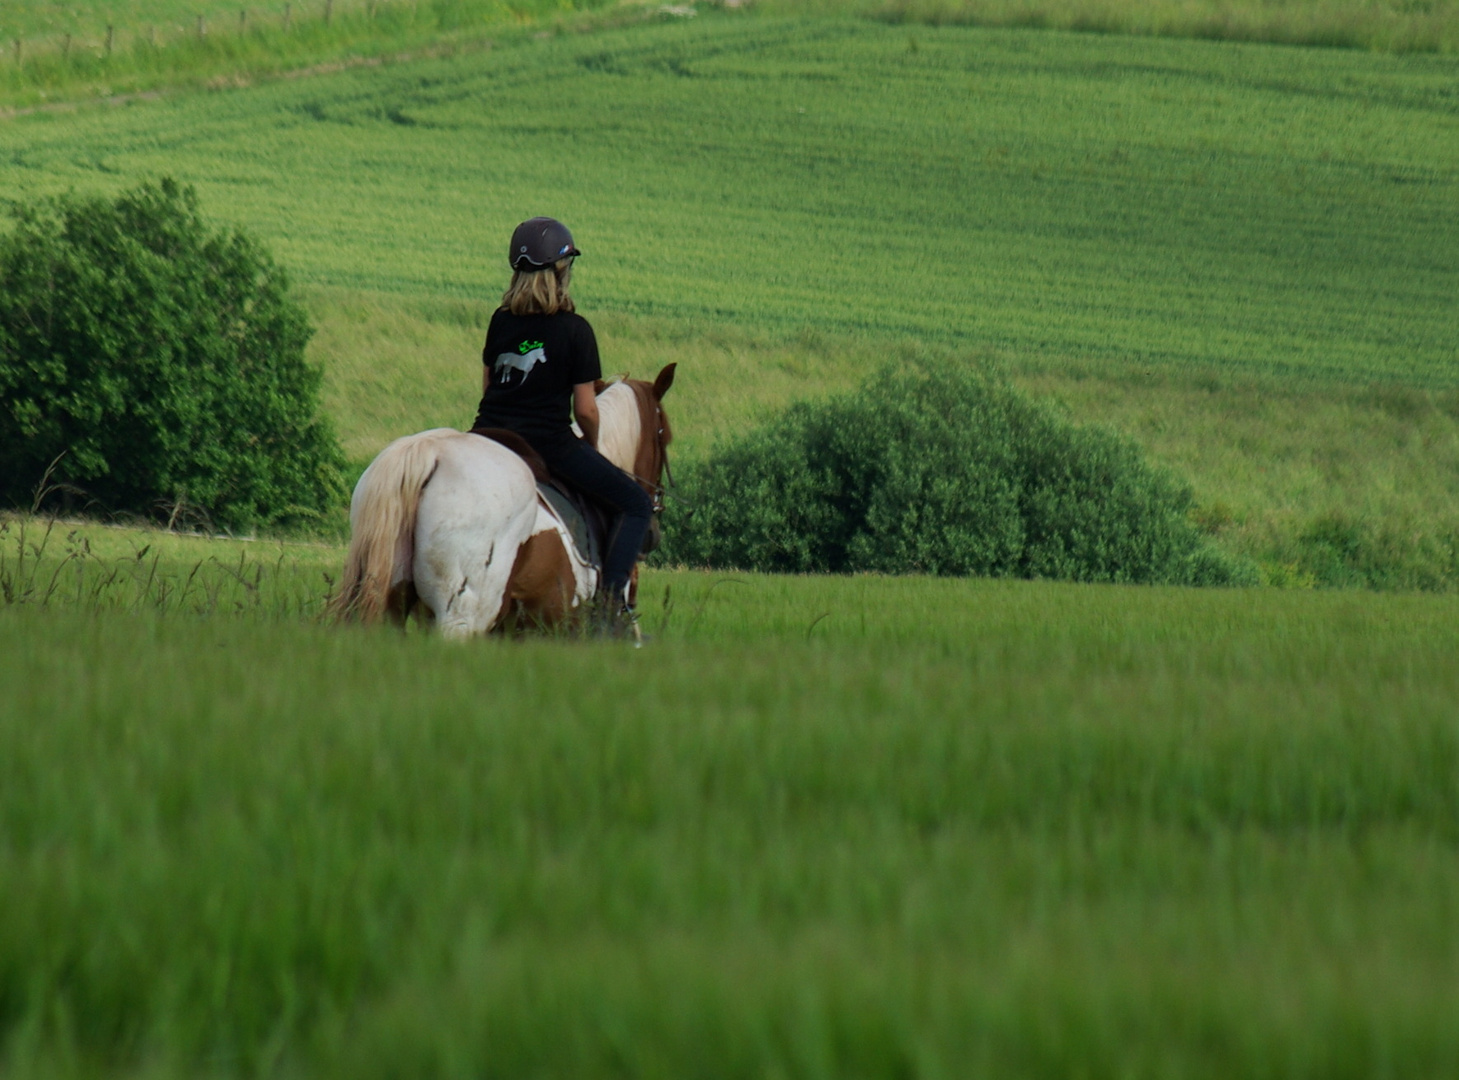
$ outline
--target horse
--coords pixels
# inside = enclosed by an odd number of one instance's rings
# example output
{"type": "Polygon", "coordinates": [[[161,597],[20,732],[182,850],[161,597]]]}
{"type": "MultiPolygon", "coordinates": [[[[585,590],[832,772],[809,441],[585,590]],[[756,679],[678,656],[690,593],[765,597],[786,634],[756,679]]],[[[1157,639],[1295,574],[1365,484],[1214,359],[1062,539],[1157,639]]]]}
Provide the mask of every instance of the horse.
{"type": "MultiPolygon", "coordinates": [[[[538,489],[537,480],[546,478],[540,459],[514,451],[510,434],[492,437],[440,427],[397,439],[374,459],[356,484],[350,509],[351,538],[339,591],[330,605],[336,618],[370,623],[387,619],[403,628],[412,613],[447,638],[462,638],[511,628],[576,626],[597,588],[598,572],[577,549],[567,523],[538,489]]],[[[652,499],[654,514],[650,540],[657,542],[672,431],[661,401],[673,383],[676,364],[669,363],[651,383],[627,378],[595,387],[600,417],[598,452],[638,481],[652,499]]],[[[636,564],[630,584],[630,601],[637,588],[636,564]]]]}

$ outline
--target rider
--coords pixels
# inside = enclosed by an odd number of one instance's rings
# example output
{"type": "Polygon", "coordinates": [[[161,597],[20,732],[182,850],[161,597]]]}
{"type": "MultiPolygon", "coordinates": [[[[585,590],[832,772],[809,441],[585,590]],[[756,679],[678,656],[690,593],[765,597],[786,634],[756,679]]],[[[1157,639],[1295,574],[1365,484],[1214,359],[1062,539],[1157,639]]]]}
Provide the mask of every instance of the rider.
{"type": "Polygon", "coordinates": [[[652,519],[652,502],[637,482],[597,451],[599,416],[594,383],[602,377],[596,339],[588,322],[576,312],[569,290],[573,260],[580,254],[566,226],[550,217],[537,217],[519,224],[512,237],[509,258],[514,276],[490,321],[483,351],[483,392],[475,428],[505,428],[522,436],[544,458],[551,471],[562,476],[613,512],[614,519],[603,563],[599,598],[610,618],[634,615],[628,605],[628,581],[652,519]],[[569,406],[584,436],[580,440],[571,430],[569,406]]]}

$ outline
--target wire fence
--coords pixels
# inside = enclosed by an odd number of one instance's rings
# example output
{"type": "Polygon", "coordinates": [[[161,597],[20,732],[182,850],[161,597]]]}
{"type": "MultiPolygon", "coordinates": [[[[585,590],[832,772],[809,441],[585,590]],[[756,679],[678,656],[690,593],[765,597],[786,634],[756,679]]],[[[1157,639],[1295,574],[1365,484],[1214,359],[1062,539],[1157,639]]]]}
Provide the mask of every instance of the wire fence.
{"type": "Polygon", "coordinates": [[[378,20],[415,22],[422,9],[419,0],[294,0],[264,7],[218,7],[188,15],[183,21],[175,17],[128,26],[113,21],[97,22],[95,26],[41,34],[0,30],[5,60],[15,69],[41,63],[52,67],[57,61],[93,64],[127,53],[156,52],[231,42],[260,41],[281,35],[307,33],[314,37],[348,23],[352,30],[378,20]]]}

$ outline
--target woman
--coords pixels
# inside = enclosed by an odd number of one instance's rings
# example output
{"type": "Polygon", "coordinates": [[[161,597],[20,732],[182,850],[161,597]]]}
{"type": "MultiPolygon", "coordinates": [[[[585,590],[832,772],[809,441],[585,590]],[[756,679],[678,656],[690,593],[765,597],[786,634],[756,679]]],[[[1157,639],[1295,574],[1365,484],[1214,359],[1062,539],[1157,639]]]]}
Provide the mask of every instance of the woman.
{"type": "Polygon", "coordinates": [[[483,392],[475,428],[505,428],[522,436],[546,461],[550,469],[608,508],[615,519],[608,540],[599,595],[609,618],[633,616],[626,601],[629,578],[652,519],[652,501],[630,476],[597,453],[598,415],[594,384],[602,376],[596,339],[588,322],[577,313],[569,291],[572,262],[580,253],[565,225],[549,217],[536,217],[519,225],[512,236],[509,259],[514,274],[499,309],[492,315],[483,352],[483,392]],[[584,434],[580,440],[571,429],[572,414],[584,434]]]}

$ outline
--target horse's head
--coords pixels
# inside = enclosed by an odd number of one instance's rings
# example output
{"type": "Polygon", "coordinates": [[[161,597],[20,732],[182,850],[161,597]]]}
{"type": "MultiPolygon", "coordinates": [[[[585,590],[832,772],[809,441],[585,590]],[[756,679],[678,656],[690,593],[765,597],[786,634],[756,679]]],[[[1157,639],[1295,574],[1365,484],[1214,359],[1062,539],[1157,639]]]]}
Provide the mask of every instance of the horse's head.
{"type": "Polygon", "coordinates": [[[634,462],[633,475],[652,499],[654,516],[644,547],[645,554],[657,549],[661,538],[659,517],[663,510],[666,486],[673,486],[672,473],[668,462],[667,449],[672,440],[672,428],[662,405],[662,400],[673,384],[677,363],[670,363],[663,368],[653,382],[632,379],[624,380],[634,393],[639,409],[639,440],[634,462]]]}

